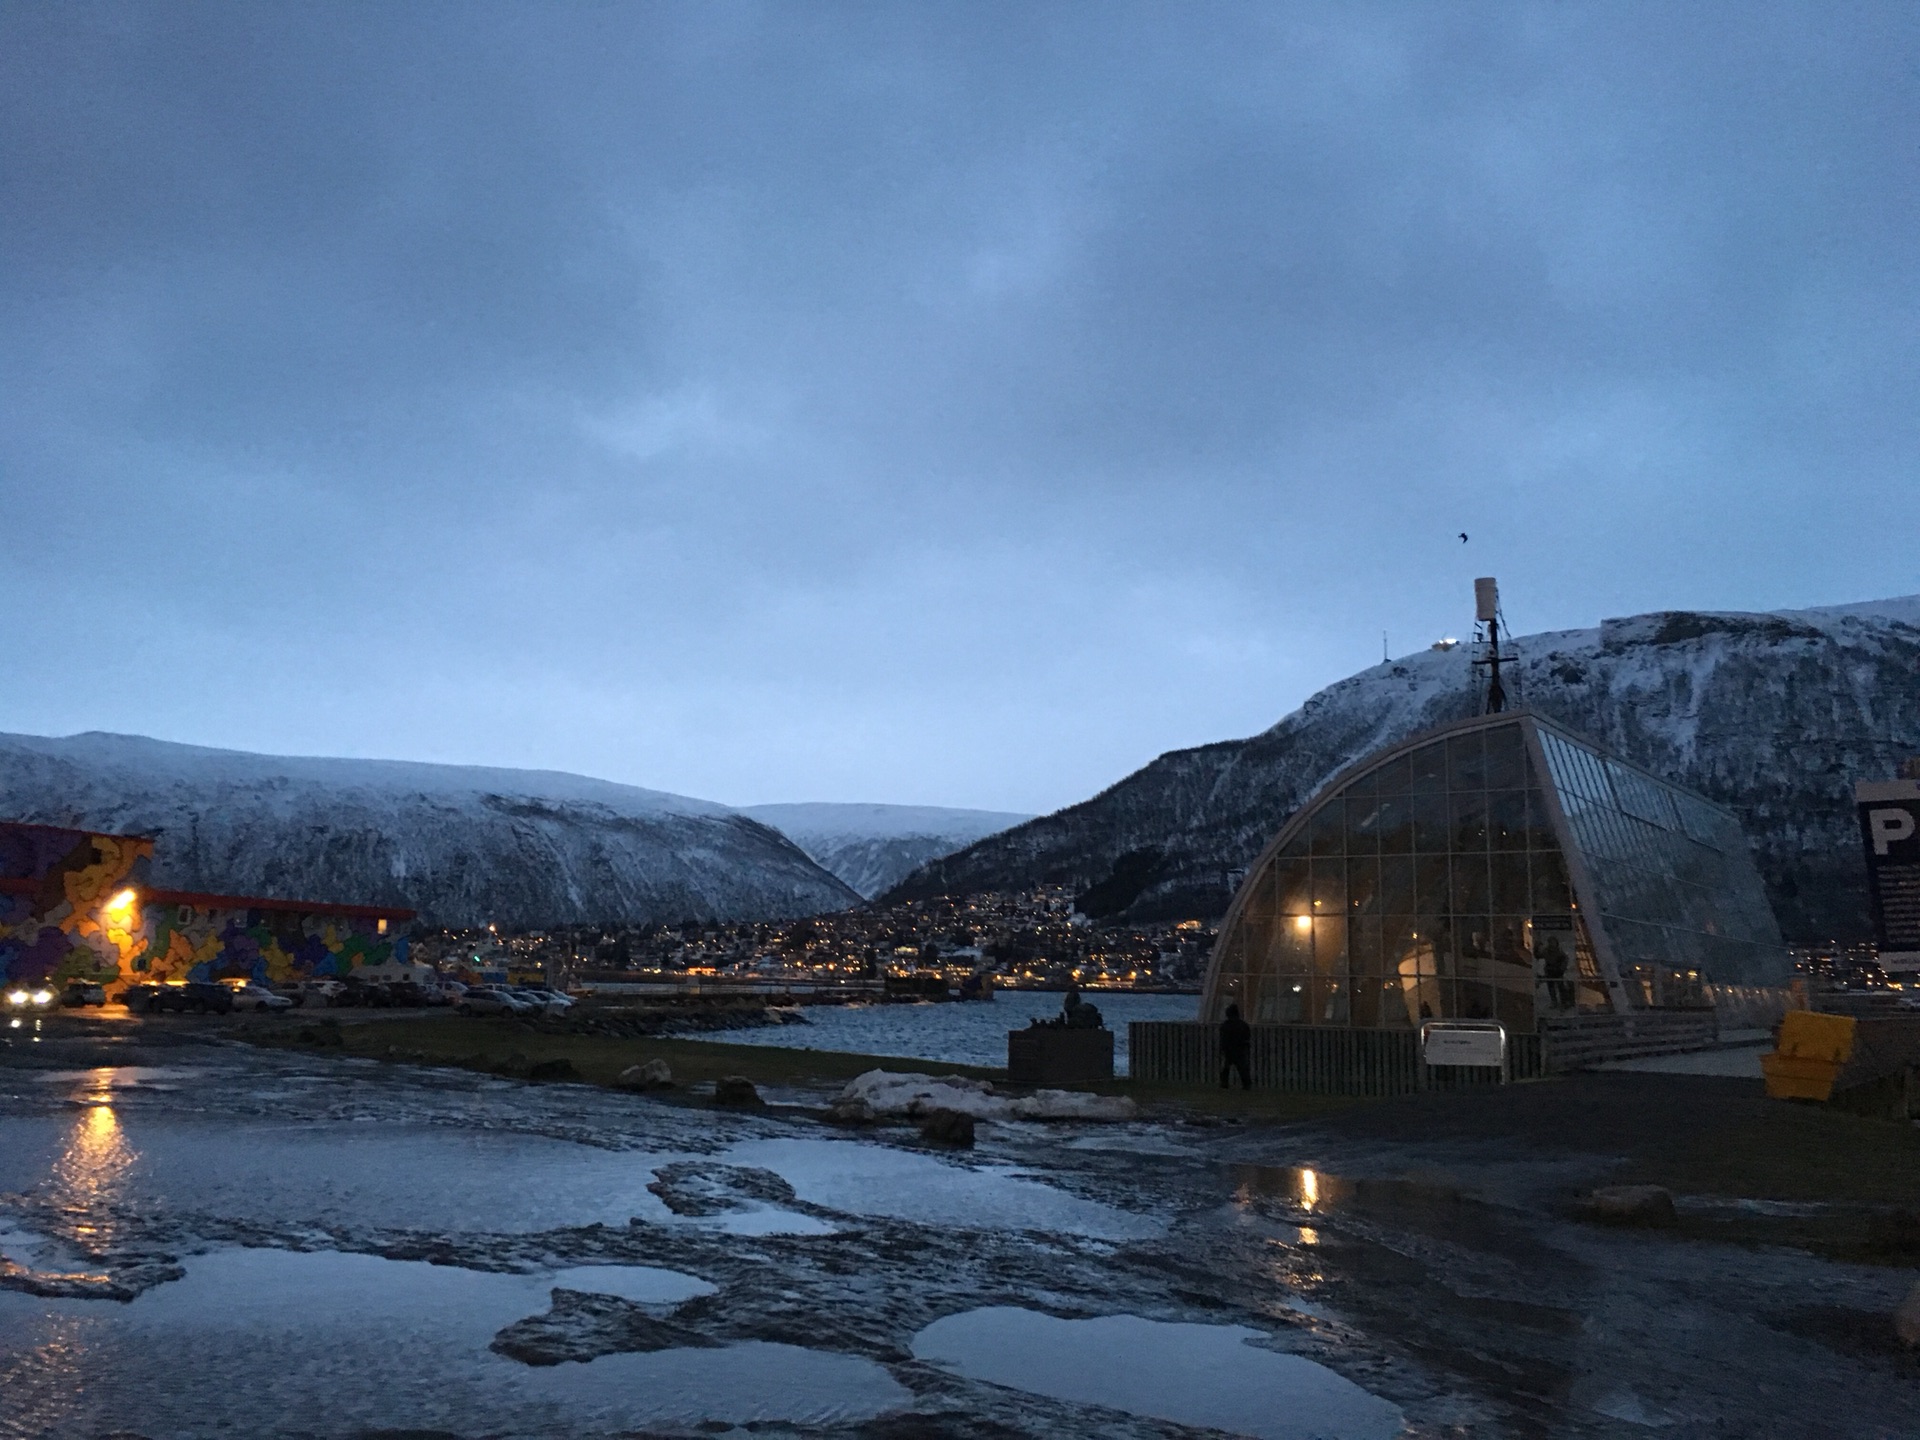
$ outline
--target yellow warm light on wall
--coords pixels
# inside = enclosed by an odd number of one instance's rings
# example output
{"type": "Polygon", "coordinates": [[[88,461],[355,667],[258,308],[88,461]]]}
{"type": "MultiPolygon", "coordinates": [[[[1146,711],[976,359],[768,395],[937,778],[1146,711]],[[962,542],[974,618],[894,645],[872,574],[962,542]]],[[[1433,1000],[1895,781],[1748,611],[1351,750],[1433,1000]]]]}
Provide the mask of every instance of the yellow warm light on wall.
{"type": "Polygon", "coordinates": [[[1295,918],[1295,925],[1298,930],[1305,931],[1310,930],[1312,925],[1312,917],[1308,915],[1301,915],[1295,918]]]}
{"type": "Polygon", "coordinates": [[[111,916],[123,916],[129,914],[135,906],[138,897],[135,890],[128,888],[120,891],[111,898],[105,907],[105,913],[111,916]]]}

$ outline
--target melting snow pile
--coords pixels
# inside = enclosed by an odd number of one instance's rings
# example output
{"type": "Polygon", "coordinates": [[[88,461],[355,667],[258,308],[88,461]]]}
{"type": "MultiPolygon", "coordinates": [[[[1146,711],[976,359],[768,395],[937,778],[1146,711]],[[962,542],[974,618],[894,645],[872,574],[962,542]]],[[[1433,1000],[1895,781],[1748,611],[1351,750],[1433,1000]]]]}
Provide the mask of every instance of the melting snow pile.
{"type": "Polygon", "coordinates": [[[836,1100],[836,1106],[853,1107],[864,1104],[874,1115],[920,1118],[940,1109],[954,1111],[979,1119],[1123,1121],[1137,1119],[1138,1109],[1130,1098],[1041,1089],[1030,1096],[1011,1098],[996,1094],[991,1083],[960,1076],[930,1076],[890,1072],[876,1068],[851,1081],[836,1100]]]}

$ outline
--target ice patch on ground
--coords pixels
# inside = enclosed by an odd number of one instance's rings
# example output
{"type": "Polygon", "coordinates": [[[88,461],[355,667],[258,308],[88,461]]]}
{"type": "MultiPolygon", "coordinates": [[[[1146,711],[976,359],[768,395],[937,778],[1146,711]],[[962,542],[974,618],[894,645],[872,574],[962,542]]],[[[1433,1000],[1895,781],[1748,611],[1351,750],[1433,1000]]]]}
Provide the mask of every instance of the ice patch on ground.
{"type": "Polygon", "coordinates": [[[802,1139],[767,1139],[739,1143],[724,1155],[727,1163],[766,1168],[785,1178],[802,1201],[851,1214],[887,1217],[927,1225],[974,1229],[1050,1231],[1113,1240],[1148,1238],[1165,1233],[1165,1222],[1078,1197],[1002,1168],[972,1168],[923,1153],[864,1142],[802,1139]]]}
{"type": "Polygon", "coordinates": [[[1138,1118],[1137,1105],[1128,1097],[1042,1089],[1030,1096],[1013,1098],[997,1095],[989,1082],[958,1076],[929,1076],[876,1070],[866,1072],[847,1084],[838,1099],[865,1102],[876,1115],[918,1117],[939,1110],[952,1110],[979,1119],[1122,1121],[1138,1118]]]}
{"type": "Polygon", "coordinates": [[[968,1377],[1068,1402],[1097,1405],[1185,1425],[1212,1428],[1269,1440],[1383,1440],[1400,1432],[1404,1418],[1398,1408],[1311,1360],[1246,1344],[1262,1334],[1246,1327],[1157,1322],[1126,1314],[1071,1321],[1016,1307],[989,1307],[945,1317],[922,1330],[911,1345],[915,1357],[951,1368],[968,1377]]]}

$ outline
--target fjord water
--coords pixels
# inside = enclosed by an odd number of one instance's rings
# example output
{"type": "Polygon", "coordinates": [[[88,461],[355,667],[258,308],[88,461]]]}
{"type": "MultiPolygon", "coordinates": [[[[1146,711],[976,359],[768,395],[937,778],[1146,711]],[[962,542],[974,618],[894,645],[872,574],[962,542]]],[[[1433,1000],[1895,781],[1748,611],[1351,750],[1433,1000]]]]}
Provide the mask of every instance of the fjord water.
{"type": "MultiPolygon", "coordinates": [[[[1006,1032],[1059,1013],[1062,997],[1057,992],[1001,991],[988,1002],[827,1005],[805,1007],[807,1024],[718,1032],[690,1037],[722,1042],[889,1056],[985,1067],[1004,1067],[1007,1059],[1006,1032]]],[[[1120,1076],[1128,1073],[1127,1025],[1132,1021],[1191,1020],[1198,1014],[1198,995],[1088,991],[1085,997],[1099,1008],[1115,1036],[1115,1070],[1120,1076]]]]}

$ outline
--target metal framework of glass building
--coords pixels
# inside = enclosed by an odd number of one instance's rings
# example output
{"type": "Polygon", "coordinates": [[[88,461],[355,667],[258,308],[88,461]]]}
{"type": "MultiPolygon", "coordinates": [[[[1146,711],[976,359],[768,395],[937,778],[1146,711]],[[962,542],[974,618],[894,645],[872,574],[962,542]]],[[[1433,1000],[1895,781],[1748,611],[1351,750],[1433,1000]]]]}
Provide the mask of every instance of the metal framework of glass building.
{"type": "Polygon", "coordinates": [[[1496,1019],[1512,1031],[1531,1031],[1550,1016],[1710,1006],[1715,986],[1785,986],[1790,962],[1737,819],[1715,803],[1602,752],[1595,744],[1535,713],[1517,710],[1445,725],[1365,758],[1336,777],[1283,827],[1247,874],[1227,914],[1209,967],[1201,1015],[1217,1022],[1231,1002],[1253,1023],[1373,1028],[1414,1028],[1426,1020],[1496,1019]]]}

